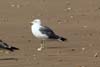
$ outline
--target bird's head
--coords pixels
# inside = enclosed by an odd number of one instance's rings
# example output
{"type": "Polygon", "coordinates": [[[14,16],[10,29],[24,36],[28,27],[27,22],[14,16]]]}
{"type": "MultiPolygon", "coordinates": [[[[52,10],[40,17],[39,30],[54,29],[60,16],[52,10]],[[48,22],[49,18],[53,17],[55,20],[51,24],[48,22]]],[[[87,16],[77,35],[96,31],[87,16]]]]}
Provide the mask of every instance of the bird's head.
{"type": "Polygon", "coordinates": [[[32,25],[37,24],[41,25],[39,24],[41,24],[41,20],[40,19],[36,19],[31,22],[32,25]]]}

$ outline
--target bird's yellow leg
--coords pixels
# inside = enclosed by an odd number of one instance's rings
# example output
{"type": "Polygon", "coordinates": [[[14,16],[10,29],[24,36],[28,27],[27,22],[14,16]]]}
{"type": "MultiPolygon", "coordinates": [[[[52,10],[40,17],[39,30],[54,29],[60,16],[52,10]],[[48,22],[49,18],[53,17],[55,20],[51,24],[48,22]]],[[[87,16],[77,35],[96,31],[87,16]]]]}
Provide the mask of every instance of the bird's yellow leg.
{"type": "Polygon", "coordinates": [[[37,50],[40,51],[42,51],[43,47],[44,49],[45,42],[46,41],[42,40],[40,46],[37,50]]]}

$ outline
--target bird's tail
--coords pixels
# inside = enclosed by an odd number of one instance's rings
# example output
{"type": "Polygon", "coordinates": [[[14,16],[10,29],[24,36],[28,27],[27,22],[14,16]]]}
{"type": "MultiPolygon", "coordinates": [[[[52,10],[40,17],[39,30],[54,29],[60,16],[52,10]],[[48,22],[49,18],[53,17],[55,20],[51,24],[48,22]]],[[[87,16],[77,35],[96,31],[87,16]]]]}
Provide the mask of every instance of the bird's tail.
{"type": "Polygon", "coordinates": [[[18,50],[20,49],[12,46],[9,48],[5,48],[8,50],[12,52],[16,51],[14,50],[18,50]]]}
{"type": "Polygon", "coordinates": [[[58,40],[62,41],[66,41],[67,39],[63,37],[59,37],[58,40]]]}

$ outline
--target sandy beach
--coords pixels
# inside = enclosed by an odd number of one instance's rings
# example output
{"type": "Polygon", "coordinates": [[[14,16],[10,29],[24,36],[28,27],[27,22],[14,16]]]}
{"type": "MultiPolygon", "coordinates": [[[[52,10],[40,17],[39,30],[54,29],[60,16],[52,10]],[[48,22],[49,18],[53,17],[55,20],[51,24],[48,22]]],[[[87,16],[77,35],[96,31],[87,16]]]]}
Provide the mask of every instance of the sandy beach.
{"type": "Polygon", "coordinates": [[[19,51],[11,52],[8,54],[0,54],[0,67],[100,67],[100,22],[100,0],[5,0],[0,0],[0,39],[4,41],[8,44],[20,48],[20,50],[19,51]],[[45,47],[46,45],[46,49],[41,52],[38,52],[37,49],[40,45],[40,40],[36,39],[32,34],[31,31],[31,27],[29,23],[35,19],[37,18],[41,19],[43,25],[49,26],[52,29],[58,34],[68,39],[69,40],[65,42],[51,41],[47,41],[45,47]]]}

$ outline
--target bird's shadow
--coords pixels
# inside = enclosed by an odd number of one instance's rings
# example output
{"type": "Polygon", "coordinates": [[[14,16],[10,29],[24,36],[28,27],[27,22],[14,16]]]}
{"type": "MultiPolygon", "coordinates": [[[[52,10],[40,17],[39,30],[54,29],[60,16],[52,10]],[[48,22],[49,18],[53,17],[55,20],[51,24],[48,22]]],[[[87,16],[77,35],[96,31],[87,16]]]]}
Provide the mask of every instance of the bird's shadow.
{"type": "Polygon", "coordinates": [[[68,47],[45,47],[48,49],[59,49],[66,48],[68,47]]]}
{"type": "Polygon", "coordinates": [[[19,59],[17,58],[0,58],[0,61],[5,60],[12,60],[17,61],[19,59]]]}

